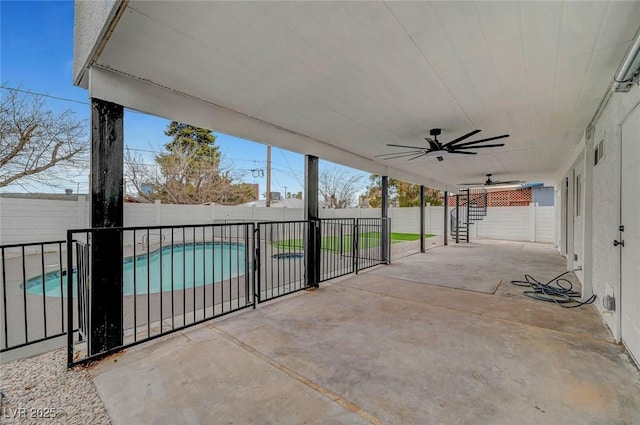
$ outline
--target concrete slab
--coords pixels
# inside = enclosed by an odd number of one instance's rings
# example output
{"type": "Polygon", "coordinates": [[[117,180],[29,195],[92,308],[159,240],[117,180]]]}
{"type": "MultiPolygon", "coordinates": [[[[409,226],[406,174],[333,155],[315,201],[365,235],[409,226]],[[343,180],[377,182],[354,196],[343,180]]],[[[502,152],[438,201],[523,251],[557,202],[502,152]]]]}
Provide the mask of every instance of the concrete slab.
{"type": "Polygon", "coordinates": [[[450,249],[435,249],[423,254],[415,254],[395,261],[387,267],[379,267],[369,273],[373,274],[422,283],[486,293],[493,293],[501,282],[490,265],[475,257],[470,249],[457,250],[466,255],[458,255],[462,258],[450,257],[450,249]]]}
{"type": "MultiPolygon", "coordinates": [[[[640,377],[620,346],[598,339],[555,331],[514,321],[508,321],[428,304],[422,302],[335,285],[305,296],[272,305],[215,325],[274,360],[346,398],[384,423],[537,424],[563,424],[640,423],[640,377]]],[[[388,284],[398,286],[404,282],[397,280],[388,284]]]]}
{"type": "Polygon", "coordinates": [[[95,384],[114,425],[143,424],[276,424],[328,423],[343,424],[363,424],[369,422],[322,393],[314,390],[246,350],[230,342],[209,327],[201,326],[180,334],[174,334],[160,341],[130,349],[125,355],[109,358],[91,370],[95,384]]]}
{"type": "Polygon", "coordinates": [[[564,267],[564,261],[550,245],[521,242],[512,242],[485,240],[478,240],[471,243],[450,244],[449,246],[433,249],[423,254],[416,254],[399,259],[394,259],[389,267],[379,267],[369,273],[373,274],[435,285],[486,293],[494,293],[500,283],[515,279],[520,279],[533,268],[537,269],[542,264],[547,264],[553,267],[557,265],[564,267]]]}
{"type": "MultiPolygon", "coordinates": [[[[94,380],[114,423],[269,423],[510,424],[640,424],[640,374],[619,345],[613,343],[591,305],[569,310],[526,298],[512,288],[500,286],[493,295],[396,279],[367,272],[242,313],[132,348],[117,358],[107,359],[92,369],[94,380]]],[[[556,273],[563,260],[548,247],[508,244],[494,248],[492,243],[464,248],[486,259],[507,279],[526,273],[537,275],[556,273]]]]}

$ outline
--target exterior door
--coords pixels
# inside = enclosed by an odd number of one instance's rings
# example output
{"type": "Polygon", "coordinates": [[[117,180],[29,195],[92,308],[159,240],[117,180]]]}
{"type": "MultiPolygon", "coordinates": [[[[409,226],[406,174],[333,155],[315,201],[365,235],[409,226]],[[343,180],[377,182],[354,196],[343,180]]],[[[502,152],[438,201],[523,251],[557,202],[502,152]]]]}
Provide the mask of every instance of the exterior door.
{"type": "Polygon", "coordinates": [[[621,252],[621,292],[620,296],[621,314],[621,331],[623,342],[636,360],[640,362],[640,192],[637,185],[640,181],[640,108],[637,108],[624,123],[622,127],[622,146],[621,201],[621,224],[625,229],[619,233],[619,240],[624,240],[624,246],[618,245],[621,252]]]}

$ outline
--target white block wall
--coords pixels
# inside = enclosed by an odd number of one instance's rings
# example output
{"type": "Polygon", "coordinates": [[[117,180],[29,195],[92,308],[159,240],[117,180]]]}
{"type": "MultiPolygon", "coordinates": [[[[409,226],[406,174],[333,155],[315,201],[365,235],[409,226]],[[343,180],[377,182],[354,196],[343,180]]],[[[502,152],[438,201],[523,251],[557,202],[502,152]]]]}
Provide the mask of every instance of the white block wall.
{"type": "Polygon", "coordinates": [[[5,244],[62,240],[66,239],[66,229],[85,227],[85,221],[88,221],[87,204],[83,198],[80,202],[69,201],[26,199],[0,198],[0,244],[5,244]]]}
{"type": "Polygon", "coordinates": [[[554,207],[525,206],[527,207],[492,207],[488,208],[487,216],[484,219],[473,224],[472,234],[479,238],[496,239],[553,243],[555,239],[554,207]]]}
{"type": "Polygon", "coordinates": [[[556,239],[555,232],[556,232],[555,219],[555,207],[535,207],[535,241],[542,242],[555,243],[556,239]]]}
{"type": "MultiPolygon", "coordinates": [[[[62,201],[0,198],[0,244],[62,240],[66,238],[66,229],[89,228],[90,213],[88,202],[82,196],[78,201],[62,201]]],[[[124,214],[124,226],[148,226],[210,223],[216,220],[252,220],[271,221],[302,220],[305,212],[300,208],[269,208],[196,205],[172,205],[158,203],[152,204],[125,203],[124,214]]],[[[489,209],[487,217],[473,225],[471,237],[546,242],[553,242],[555,237],[554,216],[554,207],[495,207],[489,209]]],[[[419,233],[419,208],[389,208],[393,232],[419,233]]],[[[338,210],[324,209],[320,211],[321,218],[376,218],[381,216],[381,209],[350,209],[338,210]]],[[[427,206],[425,210],[425,232],[429,234],[442,235],[444,226],[443,207],[427,206]]]]}

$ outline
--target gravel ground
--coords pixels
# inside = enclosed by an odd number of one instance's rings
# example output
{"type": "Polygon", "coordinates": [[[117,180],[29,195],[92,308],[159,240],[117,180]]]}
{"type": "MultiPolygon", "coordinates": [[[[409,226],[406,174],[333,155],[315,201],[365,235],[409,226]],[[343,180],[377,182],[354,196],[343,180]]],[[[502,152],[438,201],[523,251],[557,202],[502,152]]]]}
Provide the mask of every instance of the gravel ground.
{"type": "Polygon", "coordinates": [[[0,388],[3,394],[0,411],[0,424],[54,424],[77,425],[111,424],[110,419],[88,373],[84,369],[66,370],[66,349],[60,349],[45,354],[0,365],[0,388]]]}

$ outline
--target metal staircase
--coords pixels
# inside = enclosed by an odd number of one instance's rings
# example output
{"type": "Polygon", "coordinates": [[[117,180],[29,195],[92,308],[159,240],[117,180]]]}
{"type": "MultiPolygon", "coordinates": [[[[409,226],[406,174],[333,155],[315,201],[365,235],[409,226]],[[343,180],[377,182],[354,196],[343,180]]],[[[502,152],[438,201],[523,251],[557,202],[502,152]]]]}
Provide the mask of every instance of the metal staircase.
{"type": "Polygon", "coordinates": [[[482,186],[477,188],[471,188],[459,189],[458,194],[455,195],[456,203],[450,214],[450,236],[458,243],[461,241],[469,242],[469,227],[475,222],[483,219],[487,212],[488,195],[487,190],[482,186]]]}

